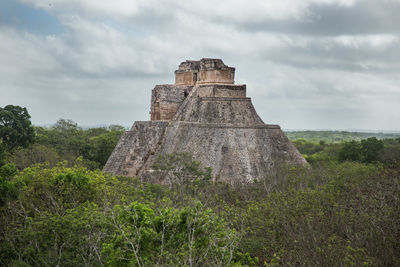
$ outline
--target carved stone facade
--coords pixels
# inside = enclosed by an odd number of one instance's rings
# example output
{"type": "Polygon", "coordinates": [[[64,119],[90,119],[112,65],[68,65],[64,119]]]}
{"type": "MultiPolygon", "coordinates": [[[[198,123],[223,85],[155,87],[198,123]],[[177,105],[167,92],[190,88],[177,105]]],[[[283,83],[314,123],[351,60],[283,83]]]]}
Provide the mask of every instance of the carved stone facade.
{"type": "Polygon", "coordinates": [[[284,162],[305,165],[306,161],[288,139],[278,125],[265,124],[256,112],[250,98],[246,96],[246,85],[234,85],[234,78],[235,69],[225,65],[221,59],[202,59],[198,61],[186,61],[181,63],[175,72],[176,84],[172,85],[158,85],[152,90],[151,107],[151,121],[134,123],[131,129],[124,134],[104,167],[104,171],[115,175],[138,176],[143,180],[162,183],[162,177],[155,176],[152,167],[159,154],[179,152],[191,152],[196,160],[200,162],[205,167],[211,167],[216,180],[224,180],[232,183],[252,181],[266,176],[277,163],[284,162]]]}
{"type": "Polygon", "coordinates": [[[234,84],[234,80],[235,68],[226,66],[221,59],[214,59],[204,58],[199,61],[188,60],[180,64],[178,70],[175,71],[175,85],[183,85],[216,84],[234,84]]]}
{"type": "Polygon", "coordinates": [[[175,73],[175,85],[156,85],[152,92],[150,116],[152,120],[171,120],[177,111],[179,106],[192,90],[194,86],[200,86],[199,96],[204,97],[245,97],[246,93],[246,85],[234,85],[234,80],[235,68],[226,66],[221,59],[214,59],[204,58],[198,61],[188,60],[181,63],[175,73]]]}

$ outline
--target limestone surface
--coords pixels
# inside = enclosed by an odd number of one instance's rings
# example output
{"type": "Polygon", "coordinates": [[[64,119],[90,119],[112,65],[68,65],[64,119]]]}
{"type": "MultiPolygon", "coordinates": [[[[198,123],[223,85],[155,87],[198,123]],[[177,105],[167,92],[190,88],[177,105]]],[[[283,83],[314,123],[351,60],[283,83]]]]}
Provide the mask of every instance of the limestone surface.
{"type": "Polygon", "coordinates": [[[158,155],[166,153],[189,152],[205,167],[212,167],[214,180],[222,180],[232,183],[249,182],[265,177],[277,163],[284,162],[303,165],[307,164],[305,160],[285,135],[278,125],[265,124],[256,112],[250,98],[246,96],[246,85],[233,85],[234,68],[228,67],[219,59],[203,59],[199,61],[186,61],[180,64],[179,69],[175,72],[177,84],[173,85],[158,85],[152,90],[151,111],[151,121],[134,123],[131,129],[124,134],[104,167],[104,171],[115,175],[138,176],[145,180],[161,183],[163,179],[153,174],[152,167],[158,155]],[[200,77],[202,69],[209,74],[200,77]],[[182,74],[187,75],[188,79],[184,80],[182,74]]]}

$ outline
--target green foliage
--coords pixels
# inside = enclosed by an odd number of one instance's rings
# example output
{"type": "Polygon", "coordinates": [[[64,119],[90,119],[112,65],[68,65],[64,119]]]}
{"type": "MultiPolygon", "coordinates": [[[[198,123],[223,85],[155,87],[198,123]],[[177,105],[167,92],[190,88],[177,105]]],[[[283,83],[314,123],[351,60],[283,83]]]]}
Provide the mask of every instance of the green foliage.
{"type": "MultiPolygon", "coordinates": [[[[89,135],[89,141],[87,145],[87,149],[83,155],[90,160],[97,162],[102,166],[104,166],[115,147],[122,134],[126,130],[121,126],[114,125],[109,127],[109,130],[105,131],[94,136],[89,135]]],[[[87,132],[90,133],[89,129],[87,132]]]]}
{"type": "Polygon", "coordinates": [[[34,130],[31,124],[30,116],[26,108],[23,108],[19,106],[8,105],[3,108],[0,108],[0,143],[4,146],[10,151],[19,146],[26,147],[33,142],[34,138],[34,130]]]}
{"type": "MultiPolygon", "coordinates": [[[[170,186],[142,183],[136,179],[124,177],[114,177],[98,171],[91,171],[79,165],[68,167],[64,162],[52,168],[47,165],[35,165],[18,172],[15,166],[9,164],[0,168],[0,188],[2,204],[0,208],[0,264],[5,266],[46,265],[74,266],[78,265],[139,266],[239,266],[246,265],[279,266],[303,265],[346,266],[396,266],[400,264],[399,241],[397,234],[400,230],[400,186],[400,169],[384,168],[380,165],[355,162],[339,162],[331,160],[322,165],[315,164],[312,169],[282,165],[263,180],[235,187],[225,183],[200,183],[194,182],[210,176],[188,155],[165,155],[158,167],[178,175],[183,183],[170,186]]],[[[325,153],[325,149],[314,154],[325,153]]]]}
{"type": "Polygon", "coordinates": [[[194,195],[198,193],[199,188],[203,187],[210,182],[212,177],[210,168],[203,168],[200,166],[200,162],[195,161],[190,153],[185,152],[181,153],[164,154],[159,156],[156,161],[153,167],[158,173],[161,180],[163,184],[167,185],[171,188],[176,187],[182,194],[185,192],[194,195]]]}
{"type": "Polygon", "coordinates": [[[119,184],[116,179],[110,176],[104,174],[99,171],[89,171],[83,167],[76,167],[72,168],[66,167],[65,163],[61,163],[53,168],[49,168],[45,165],[38,165],[27,168],[14,177],[14,181],[20,185],[19,190],[19,199],[25,205],[33,208],[37,210],[43,210],[62,213],[65,209],[74,208],[88,201],[95,201],[97,204],[106,199],[112,191],[110,186],[119,184]]]}
{"type": "Polygon", "coordinates": [[[339,143],[345,141],[349,141],[354,140],[358,141],[372,137],[376,137],[378,139],[394,139],[400,137],[400,133],[377,133],[359,132],[337,131],[286,131],[285,133],[290,140],[303,139],[307,140],[309,142],[317,143],[321,141],[328,143],[339,143]]]}
{"type": "Polygon", "coordinates": [[[7,182],[13,186],[14,196],[8,194],[2,195],[5,205],[0,210],[0,264],[4,266],[16,265],[20,266],[31,265],[71,266],[90,265],[104,265],[103,259],[101,255],[102,243],[113,234],[107,222],[107,207],[115,205],[121,198],[121,194],[126,194],[126,183],[99,171],[91,171],[79,166],[70,168],[63,164],[59,164],[52,169],[45,165],[38,165],[27,168],[17,173],[16,168],[9,165],[3,166],[0,172],[2,176],[8,177],[7,182]]]}
{"type": "Polygon", "coordinates": [[[14,197],[16,192],[16,188],[14,183],[12,180],[13,176],[17,173],[17,168],[12,164],[7,164],[0,167],[0,206],[1,206],[5,203],[8,198],[10,198],[14,197]]]}
{"type": "Polygon", "coordinates": [[[60,163],[52,168],[44,164],[35,165],[18,172],[15,166],[9,164],[0,168],[0,189],[2,205],[0,207],[0,264],[5,266],[22,265],[57,265],[61,266],[94,265],[136,265],[141,266],[190,265],[194,266],[239,264],[243,260],[252,258],[237,251],[239,235],[231,226],[208,207],[189,196],[179,202],[175,192],[159,185],[143,184],[134,179],[118,178],[97,171],[91,171],[81,166],[67,167],[66,163],[60,163]]]}
{"type": "Polygon", "coordinates": [[[362,147],[360,143],[361,142],[356,141],[352,140],[354,141],[346,142],[345,142],[342,148],[339,152],[339,161],[343,162],[344,161],[348,160],[357,161],[361,160],[362,154],[362,147]]]}
{"type": "Polygon", "coordinates": [[[38,144],[34,144],[26,148],[16,148],[10,156],[10,161],[14,163],[19,169],[23,169],[28,167],[34,164],[41,163],[49,163],[52,167],[62,160],[60,156],[55,149],[49,146],[42,145],[38,144]]]}
{"type": "Polygon", "coordinates": [[[294,140],[293,143],[306,159],[310,163],[314,166],[328,163],[329,162],[338,160],[339,162],[350,161],[358,161],[367,163],[380,162],[388,166],[395,167],[400,163],[400,139],[387,139],[379,140],[373,137],[359,141],[353,140],[348,142],[336,143],[326,143],[322,141],[318,143],[307,141],[303,139],[294,140]]]}
{"type": "Polygon", "coordinates": [[[398,139],[387,139],[383,140],[384,144],[384,148],[379,153],[378,157],[378,161],[379,161],[385,164],[393,167],[398,166],[400,166],[400,138],[398,139]]]}
{"type": "Polygon", "coordinates": [[[382,140],[378,140],[374,137],[359,141],[355,141],[345,142],[342,147],[342,148],[339,152],[339,161],[344,161],[348,160],[355,161],[361,161],[367,163],[374,162],[378,160],[379,154],[384,148],[384,144],[382,140]]]}
{"type": "Polygon", "coordinates": [[[4,179],[13,177],[18,171],[15,165],[10,163],[11,164],[7,164],[0,167],[0,177],[4,178],[6,178],[4,179]]]}
{"type": "MultiPolygon", "coordinates": [[[[311,164],[313,168],[276,164],[267,176],[253,183],[233,185],[222,182],[212,182],[211,169],[205,168],[188,153],[161,155],[154,165],[163,184],[142,183],[136,178],[110,176],[98,170],[106,161],[125,129],[119,126],[83,130],[73,121],[61,119],[51,128],[35,127],[35,143],[19,141],[17,145],[10,145],[2,138],[0,144],[0,266],[256,266],[400,266],[399,238],[400,222],[400,139],[377,140],[384,135],[376,134],[376,138],[368,134],[339,132],[303,132],[303,139],[295,140],[294,144],[311,164]]],[[[26,109],[11,107],[7,116],[16,113],[29,119],[26,109]]]]}
{"type": "Polygon", "coordinates": [[[51,128],[45,128],[37,127],[36,130],[37,134],[36,143],[40,144],[45,146],[54,148],[61,157],[65,160],[72,161],[81,154],[81,152],[86,145],[88,140],[85,140],[82,129],[80,129],[74,121],[61,119],[56,122],[56,124],[51,128]]]}
{"type": "Polygon", "coordinates": [[[9,157],[10,155],[9,151],[8,150],[4,144],[3,145],[0,139],[0,166],[4,165],[9,157]]]}
{"type": "Polygon", "coordinates": [[[107,264],[111,266],[208,266],[226,266],[233,262],[233,253],[238,241],[238,236],[236,232],[231,230],[226,223],[222,220],[209,208],[204,208],[202,204],[198,202],[183,208],[173,208],[167,207],[159,209],[156,213],[150,206],[135,202],[125,206],[115,206],[114,215],[111,222],[117,230],[111,242],[103,244],[103,251],[106,255],[107,264]]]}
{"type": "Polygon", "coordinates": [[[78,157],[80,160],[80,164],[91,169],[97,169],[103,167],[124,131],[123,126],[112,125],[107,128],[92,128],[85,130],[81,129],[76,123],[70,120],[60,119],[56,123],[52,128],[34,127],[36,134],[33,145],[26,148],[21,147],[16,149],[9,155],[7,149],[3,149],[0,143],[0,160],[11,162],[15,163],[20,170],[33,164],[49,162],[50,166],[55,166],[58,162],[66,160],[72,165],[78,157]]]}
{"type": "Polygon", "coordinates": [[[372,137],[365,140],[361,140],[361,150],[362,158],[363,162],[369,163],[377,161],[379,153],[384,147],[384,145],[382,140],[378,140],[374,137],[372,137]]]}
{"type": "MultiPolygon", "coordinates": [[[[259,258],[269,266],[279,265],[290,266],[299,264],[309,266],[319,265],[330,266],[375,266],[399,265],[399,253],[397,248],[400,244],[395,234],[400,230],[399,211],[400,200],[396,196],[400,195],[400,175],[399,171],[384,171],[380,167],[370,166],[359,163],[346,162],[342,164],[335,164],[323,169],[316,169],[297,178],[303,182],[280,186],[263,197],[260,195],[248,204],[245,224],[249,230],[241,242],[242,249],[259,258]],[[313,185],[310,189],[307,185],[309,180],[313,185]]],[[[280,177],[288,175],[283,172],[280,177]]]]}
{"type": "Polygon", "coordinates": [[[326,143],[322,141],[318,143],[309,142],[304,139],[297,139],[293,141],[293,143],[302,155],[303,154],[310,155],[323,151],[324,149],[327,145],[326,143]]]}

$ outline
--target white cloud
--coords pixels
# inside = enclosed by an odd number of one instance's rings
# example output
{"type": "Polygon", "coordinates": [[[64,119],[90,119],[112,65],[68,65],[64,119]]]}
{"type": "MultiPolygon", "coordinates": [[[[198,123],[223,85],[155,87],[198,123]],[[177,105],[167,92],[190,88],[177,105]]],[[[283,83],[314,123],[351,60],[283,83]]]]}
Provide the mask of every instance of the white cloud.
{"type": "Polygon", "coordinates": [[[56,11],[61,12],[68,12],[90,14],[104,16],[118,16],[127,17],[136,15],[143,6],[145,6],[148,1],[144,0],[87,0],[83,1],[79,0],[19,0],[20,2],[32,5],[38,8],[42,8],[50,12],[56,11]]]}
{"type": "Polygon", "coordinates": [[[35,123],[53,122],[60,117],[70,118],[84,124],[117,123],[128,125],[135,120],[147,119],[150,100],[150,91],[155,84],[173,82],[173,72],[180,62],[186,59],[198,59],[202,57],[220,57],[229,65],[236,67],[236,78],[238,83],[248,83],[248,94],[253,98],[257,110],[266,122],[279,123],[286,128],[368,128],[395,129],[400,110],[396,102],[400,102],[400,79],[395,77],[400,70],[399,35],[382,32],[371,34],[306,35],[298,32],[270,31],[253,31],[239,25],[274,20],[289,20],[293,23],[309,19],[309,8],[313,5],[333,5],[351,9],[358,2],[341,0],[267,1],[256,0],[248,1],[159,1],[151,0],[135,1],[19,0],[33,6],[47,10],[60,21],[62,32],[46,36],[0,26],[0,89],[0,106],[11,103],[28,106],[35,123]],[[385,123],[372,123],[369,119],[373,113],[374,117],[385,116],[385,123]],[[391,115],[388,106],[394,111],[391,115]]]}
{"type": "Polygon", "coordinates": [[[280,20],[283,19],[300,19],[307,15],[308,7],[313,4],[326,5],[336,5],[350,7],[358,0],[251,0],[219,0],[221,1],[207,0],[200,1],[194,0],[113,0],[84,0],[18,0],[20,1],[48,11],[69,12],[77,13],[96,16],[110,16],[115,19],[122,18],[122,19],[137,16],[147,12],[148,14],[161,13],[165,13],[172,14],[176,12],[181,12],[207,18],[223,18],[240,22],[259,22],[268,19],[280,20]]]}
{"type": "Polygon", "coordinates": [[[343,35],[332,38],[335,43],[348,47],[353,48],[359,48],[368,47],[383,50],[389,46],[395,44],[399,42],[399,37],[392,34],[377,34],[373,35],[365,35],[357,36],[343,35]]]}

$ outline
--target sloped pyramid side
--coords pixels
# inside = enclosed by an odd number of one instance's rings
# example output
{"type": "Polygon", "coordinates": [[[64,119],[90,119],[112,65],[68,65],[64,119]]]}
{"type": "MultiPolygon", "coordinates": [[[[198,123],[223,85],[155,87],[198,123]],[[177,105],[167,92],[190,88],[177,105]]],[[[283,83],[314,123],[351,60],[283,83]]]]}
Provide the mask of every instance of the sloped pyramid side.
{"type": "Polygon", "coordinates": [[[169,121],[135,122],[131,130],[126,133],[121,139],[104,168],[104,171],[117,175],[139,176],[143,179],[155,182],[163,182],[152,179],[152,167],[158,154],[180,152],[191,152],[196,160],[200,162],[203,166],[212,168],[215,179],[233,183],[245,181],[252,181],[266,176],[270,170],[279,162],[286,162],[305,165],[306,161],[288,139],[278,125],[265,125],[257,114],[249,97],[201,97],[202,86],[196,86],[181,105],[173,119],[169,121]]]}

